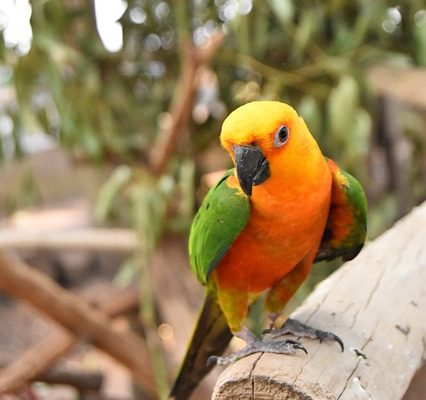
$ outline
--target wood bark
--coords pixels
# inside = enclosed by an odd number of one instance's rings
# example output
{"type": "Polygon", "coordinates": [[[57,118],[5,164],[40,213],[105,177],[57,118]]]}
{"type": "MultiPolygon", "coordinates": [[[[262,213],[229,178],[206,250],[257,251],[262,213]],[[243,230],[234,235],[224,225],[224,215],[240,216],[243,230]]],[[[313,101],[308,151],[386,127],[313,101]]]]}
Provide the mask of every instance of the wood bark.
{"type": "Polygon", "coordinates": [[[342,354],[335,343],[319,343],[313,340],[300,339],[308,350],[309,355],[299,352],[293,356],[260,353],[240,360],[225,370],[217,382],[213,395],[213,400],[246,399],[362,400],[372,399],[377,400],[402,399],[413,377],[426,361],[426,238],[426,202],[383,235],[367,246],[356,259],[349,262],[320,284],[304,303],[292,316],[300,321],[317,328],[334,332],[344,340],[346,348],[342,354]]]}
{"type": "Polygon", "coordinates": [[[18,299],[26,301],[46,315],[59,323],[65,328],[64,332],[69,331],[80,337],[87,337],[96,346],[109,354],[128,367],[144,389],[153,396],[155,391],[154,380],[150,366],[149,355],[145,343],[135,334],[130,331],[119,331],[109,322],[109,317],[74,294],[62,288],[46,276],[15,258],[0,253],[0,290],[18,299]]]}

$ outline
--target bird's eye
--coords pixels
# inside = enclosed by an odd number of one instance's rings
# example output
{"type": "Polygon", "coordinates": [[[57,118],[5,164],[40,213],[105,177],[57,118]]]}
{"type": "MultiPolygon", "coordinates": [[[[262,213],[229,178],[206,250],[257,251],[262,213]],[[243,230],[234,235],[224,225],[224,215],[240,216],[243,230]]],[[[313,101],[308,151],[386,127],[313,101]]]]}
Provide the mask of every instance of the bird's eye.
{"type": "Polygon", "coordinates": [[[287,141],[289,137],[289,129],[288,127],[284,125],[285,126],[280,126],[276,132],[274,140],[274,143],[275,147],[280,147],[284,145],[287,141]]]}

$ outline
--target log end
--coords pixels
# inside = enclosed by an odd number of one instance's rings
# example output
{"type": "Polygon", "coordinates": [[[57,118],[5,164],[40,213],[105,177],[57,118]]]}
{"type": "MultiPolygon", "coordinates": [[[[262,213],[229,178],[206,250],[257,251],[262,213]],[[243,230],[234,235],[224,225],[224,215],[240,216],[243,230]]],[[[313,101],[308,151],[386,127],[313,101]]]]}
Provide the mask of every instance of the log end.
{"type": "MultiPolygon", "coordinates": [[[[286,375],[285,358],[289,356],[269,354],[256,354],[238,361],[229,367],[222,373],[217,382],[212,396],[212,400],[228,400],[251,399],[262,400],[266,399],[287,400],[328,400],[333,398],[331,395],[326,393],[319,384],[300,381],[295,382],[293,373],[286,375]],[[281,364],[279,369],[277,364],[281,364]]],[[[300,355],[300,362],[304,356],[300,355]]]]}

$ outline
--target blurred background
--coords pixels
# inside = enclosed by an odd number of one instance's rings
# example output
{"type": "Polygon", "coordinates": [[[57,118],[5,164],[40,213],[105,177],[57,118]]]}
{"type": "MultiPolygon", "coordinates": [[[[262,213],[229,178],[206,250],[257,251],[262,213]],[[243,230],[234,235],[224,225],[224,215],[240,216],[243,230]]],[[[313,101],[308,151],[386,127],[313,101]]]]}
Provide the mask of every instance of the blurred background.
{"type": "MultiPolygon", "coordinates": [[[[0,248],[12,250],[23,260],[87,302],[109,310],[105,303],[126,300],[111,323],[123,329],[133,326],[149,349],[145,367],[153,370],[156,389],[164,395],[183,354],[202,295],[202,288],[190,273],[186,254],[186,239],[191,220],[206,191],[231,163],[218,141],[221,123],[228,113],[240,105],[256,99],[281,100],[293,105],[306,121],[325,154],[361,181],[369,199],[369,240],[373,239],[426,198],[426,6],[423,0],[388,1],[200,0],[185,1],[137,0],[1,0],[0,13],[0,248]]],[[[19,385],[10,399],[124,399],[145,398],[134,388],[129,370],[81,339],[71,350],[38,357],[47,361],[26,385],[19,385]]],[[[10,364],[56,332],[50,320],[12,297],[0,297],[0,367],[10,364]]],[[[309,280],[300,290],[290,308],[302,300],[318,282],[338,267],[340,263],[323,263],[314,268],[309,280]]],[[[207,398],[213,376],[193,398],[207,398]]]]}

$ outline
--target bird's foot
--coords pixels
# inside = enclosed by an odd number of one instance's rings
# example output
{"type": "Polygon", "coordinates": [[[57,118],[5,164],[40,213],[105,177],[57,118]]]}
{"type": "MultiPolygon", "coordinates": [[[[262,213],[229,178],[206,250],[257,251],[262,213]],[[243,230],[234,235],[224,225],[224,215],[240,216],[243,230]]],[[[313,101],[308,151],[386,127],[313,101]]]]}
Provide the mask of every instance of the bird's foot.
{"type": "Polygon", "coordinates": [[[296,320],[288,318],[284,324],[281,328],[272,329],[268,329],[263,332],[263,334],[268,334],[268,336],[274,339],[289,334],[295,336],[299,338],[305,338],[318,339],[320,342],[327,341],[337,342],[340,345],[342,353],[344,350],[344,343],[338,336],[331,332],[324,331],[310,327],[296,320]]]}
{"type": "Polygon", "coordinates": [[[293,340],[287,340],[272,342],[264,342],[257,339],[247,344],[247,346],[242,349],[238,351],[222,357],[218,356],[210,356],[207,361],[208,366],[210,364],[227,365],[232,363],[240,359],[252,354],[260,352],[268,353],[285,354],[291,355],[295,353],[297,349],[304,351],[307,355],[307,350],[302,344],[297,341],[293,340]]]}

